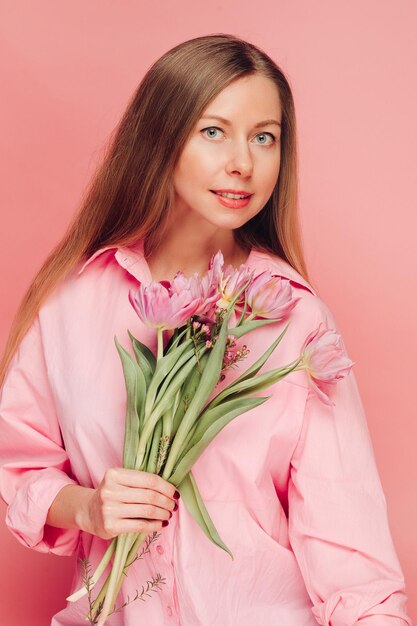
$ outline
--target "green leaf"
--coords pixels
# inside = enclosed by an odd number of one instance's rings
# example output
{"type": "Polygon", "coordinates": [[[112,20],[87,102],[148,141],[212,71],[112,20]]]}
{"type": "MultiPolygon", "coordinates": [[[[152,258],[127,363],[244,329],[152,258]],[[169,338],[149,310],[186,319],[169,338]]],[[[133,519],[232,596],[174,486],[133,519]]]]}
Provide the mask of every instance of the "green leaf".
{"type": "Polygon", "coordinates": [[[266,389],[286,376],[294,370],[300,362],[300,357],[287,366],[274,369],[247,380],[243,380],[232,386],[227,395],[227,397],[231,396],[235,397],[246,397],[248,393],[253,394],[266,389]]]}
{"type": "Polygon", "coordinates": [[[282,332],[272,344],[257,361],[248,368],[246,370],[242,375],[235,379],[234,383],[236,383],[251,377],[255,376],[265,363],[275,349],[281,341],[288,329],[290,323],[288,323],[282,332]]]}
{"type": "MultiPolygon", "coordinates": [[[[181,388],[189,376],[197,367],[197,360],[194,353],[193,356],[188,360],[170,381],[170,386],[166,388],[162,387],[157,396],[151,415],[149,418],[152,422],[169,409],[172,405],[174,401],[174,397],[179,389],[181,388]]],[[[203,344],[198,350],[199,359],[208,350],[203,344]]]]}
{"type": "Polygon", "coordinates": [[[123,467],[130,469],[134,469],[136,454],[139,443],[140,420],[137,410],[137,397],[139,377],[137,375],[138,366],[130,355],[120,344],[115,336],[114,340],[122,363],[127,394],[126,412],[125,421],[125,431],[123,455],[123,467]]]}
{"type": "Polygon", "coordinates": [[[190,471],[183,479],[177,487],[185,504],[187,509],[197,523],[212,542],[224,550],[234,559],[232,552],[225,544],[220,537],[214,525],[206,508],[203,500],[199,492],[195,479],[190,471]]]}
{"type": "Polygon", "coordinates": [[[162,422],[163,421],[159,420],[155,427],[153,434],[152,441],[147,462],[147,471],[155,474],[157,465],[159,451],[160,441],[162,434],[162,422]]]}
{"type": "Polygon", "coordinates": [[[272,344],[259,359],[243,372],[239,377],[234,380],[218,394],[213,398],[209,405],[210,408],[217,405],[225,398],[232,394],[235,387],[241,382],[254,377],[258,373],[277,346],[280,342],[287,331],[289,324],[289,322],[282,332],[272,344]]]}
{"type": "MultiPolygon", "coordinates": [[[[185,382],[185,377],[182,371],[178,376],[178,373],[185,364],[190,364],[192,360],[196,364],[195,348],[193,344],[192,349],[187,351],[181,355],[161,384],[158,390],[155,402],[155,404],[166,395],[167,391],[172,395],[171,388],[176,385],[172,383],[174,378],[177,378],[176,384],[182,378],[182,382],[185,382]]],[[[204,344],[201,344],[197,350],[198,358],[209,349],[204,344]]]]}
{"type": "Polygon", "coordinates": [[[221,327],[204,369],[204,374],[201,378],[200,382],[184,416],[180,424],[176,434],[172,442],[162,477],[165,479],[169,476],[177,460],[178,455],[189,432],[203,407],[219,380],[222,368],[225,348],[227,340],[228,330],[228,322],[234,306],[241,292],[239,292],[229,306],[224,316],[221,327]]]}
{"type": "Polygon", "coordinates": [[[151,378],[156,366],[156,359],[154,355],[150,349],[131,334],[128,329],[129,338],[130,337],[135,354],[136,359],[139,365],[143,371],[145,375],[147,381],[151,378]]]}
{"type": "MultiPolygon", "coordinates": [[[[136,457],[135,465],[134,469],[142,471],[147,471],[149,458],[150,458],[153,442],[153,437],[149,437],[149,438],[146,444],[145,449],[141,463],[139,463],[138,454],[136,457]]],[[[154,429],[153,433],[153,435],[155,431],[154,429]]]]}
{"type": "MultiPolygon", "coordinates": [[[[158,389],[158,396],[159,400],[154,397],[152,399],[152,394],[156,394],[156,383],[158,376],[162,381],[167,374],[167,367],[175,365],[175,359],[178,359],[183,351],[189,347],[190,339],[177,348],[175,352],[158,360],[156,370],[148,390],[145,403],[144,420],[137,457],[140,464],[145,451],[145,447],[152,436],[153,429],[158,420],[164,415],[175,400],[177,390],[181,387],[189,373],[195,366],[196,358],[194,352],[192,357],[177,374],[171,382],[171,386],[161,399],[158,389]],[[162,361],[164,361],[159,372],[158,367],[162,361]]],[[[201,346],[200,351],[206,350],[205,346],[201,346]]]]}
{"type": "Polygon", "coordinates": [[[279,319],[263,319],[259,320],[252,320],[248,322],[243,323],[240,325],[229,329],[227,333],[233,335],[238,338],[259,327],[270,324],[280,321],[279,319]]]}
{"type": "Polygon", "coordinates": [[[148,388],[147,396],[145,406],[145,420],[150,414],[153,407],[159,386],[170,373],[175,366],[180,357],[187,349],[191,344],[193,340],[189,339],[168,354],[157,360],[156,367],[150,384],[148,388]]]}
{"type": "Polygon", "coordinates": [[[194,395],[199,384],[209,355],[206,351],[200,359],[200,367],[196,365],[185,381],[185,382],[181,390],[181,396],[177,407],[174,416],[172,432],[172,437],[174,437],[176,433],[191,399],[194,395]]]}
{"type": "Polygon", "coordinates": [[[169,341],[166,347],[166,354],[170,352],[177,347],[183,337],[186,333],[188,329],[188,324],[186,324],[183,328],[183,330],[179,329],[175,329],[173,335],[169,341]]]}
{"type": "Polygon", "coordinates": [[[204,411],[201,416],[196,430],[184,453],[180,452],[179,459],[174,470],[171,474],[169,480],[177,484],[181,481],[190,470],[195,462],[217,434],[221,430],[233,419],[237,416],[258,406],[267,400],[271,396],[265,397],[243,398],[230,400],[212,409],[204,411]]]}
{"type": "Polygon", "coordinates": [[[268,388],[273,384],[279,381],[285,377],[295,369],[299,363],[300,359],[299,358],[289,365],[266,372],[254,378],[241,381],[239,384],[231,386],[227,394],[224,395],[218,403],[207,405],[206,410],[215,408],[218,406],[222,406],[227,398],[235,400],[246,398],[250,395],[257,393],[268,388]]]}

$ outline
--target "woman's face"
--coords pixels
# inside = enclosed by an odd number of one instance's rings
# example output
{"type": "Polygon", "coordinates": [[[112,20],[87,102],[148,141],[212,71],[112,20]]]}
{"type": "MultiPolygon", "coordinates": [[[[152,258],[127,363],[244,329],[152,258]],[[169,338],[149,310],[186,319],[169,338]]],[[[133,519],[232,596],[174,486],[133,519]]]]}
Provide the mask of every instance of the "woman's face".
{"type": "Polygon", "coordinates": [[[281,108],[278,90],[272,80],[260,75],[252,75],[238,79],[223,90],[208,106],[189,137],[174,171],[175,204],[173,214],[176,220],[196,220],[196,226],[207,228],[211,234],[218,229],[233,229],[238,228],[260,212],[270,197],[278,178],[280,163],[281,108]],[[252,194],[244,206],[224,206],[221,198],[212,191],[225,189],[252,194]],[[220,121],[216,116],[226,118],[220,121]]]}

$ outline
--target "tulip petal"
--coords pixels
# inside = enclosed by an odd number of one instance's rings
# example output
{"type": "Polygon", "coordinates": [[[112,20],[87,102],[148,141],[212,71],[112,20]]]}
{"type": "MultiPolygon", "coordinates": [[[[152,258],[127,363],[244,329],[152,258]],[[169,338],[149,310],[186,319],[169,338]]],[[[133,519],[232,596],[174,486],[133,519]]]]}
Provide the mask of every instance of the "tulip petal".
{"type": "Polygon", "coordinates": [[[343,342],[340,334],[336,330],[327,328],[323,322],[320,322],[319,326],[308,335],[303,343],[302,350],[304,368],[307,372],[309,384],[314,391],[325,404],[333,404],[329,396],[332,386],[339,380],[348,374],[354,363],[348,357],[344,349],[343,342]]]}

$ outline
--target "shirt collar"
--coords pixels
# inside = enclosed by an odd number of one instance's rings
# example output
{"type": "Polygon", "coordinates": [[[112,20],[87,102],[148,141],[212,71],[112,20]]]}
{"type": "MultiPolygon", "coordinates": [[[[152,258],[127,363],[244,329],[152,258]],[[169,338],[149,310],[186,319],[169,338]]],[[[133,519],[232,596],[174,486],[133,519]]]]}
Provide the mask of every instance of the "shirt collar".
{"type": "Polygon", "coordinates": [[[130,246],[121,246],[115,245],[105,246],[99,249],[90,256],[82,265],[78,272],[78,276],[94,261],[108,251],[109,256],[113,256],[120,266],[126,270],[140,282],[149,283],[152,279],[149,267],[144,256],[144,250],[143,239],[130,246]]]}
{"type": "Polygon", "coordinates": [[[99,249],[90,256],[84,263],[81,267],[78,272],[79,276],[91,262],[106,251],[109,250],[117,250],[117,246],[107,246],[100,249],[99,249]]]}
{"type": "MultiPolygon", "coordinates": [[[[104,253],[108,251],[112,251],[114,257],[119,264],[121,266],[143,283],[152,279],[149,269],[144,257],[144,251],[143,240],[141,240],[133,246],[125,247],[115,245],[113,246],[104,246],[92,254],[84,263],[78,272],[79,276],[84,271],[87,266],[104,253]]],[[[260,271],[270,270],[273,275],[277,275],[288,279],[291,283],[309,290],[312,294],[317,296],[315,289],[288,262],[277,256],[272,257],[270,254],[254,248],[251,253],[248,262],[250,266],[260,271]]]]}

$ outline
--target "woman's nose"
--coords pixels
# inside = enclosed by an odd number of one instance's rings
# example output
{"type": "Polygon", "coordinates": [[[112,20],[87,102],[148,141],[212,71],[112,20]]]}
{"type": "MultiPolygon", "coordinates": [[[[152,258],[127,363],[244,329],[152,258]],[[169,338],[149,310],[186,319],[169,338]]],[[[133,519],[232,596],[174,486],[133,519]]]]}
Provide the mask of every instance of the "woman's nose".
{"type": "Polygon", "coordinates": [[[239,173],[245,177],[251,174],[253,169],[253,159],[248,145],[246,141],[237,142],[231,147],[230,151],[229,160],[227,164],[227,169],[228,173],[239,173]]]}

